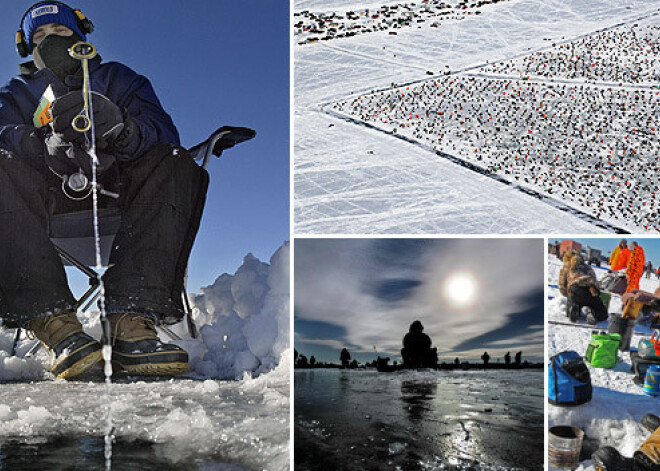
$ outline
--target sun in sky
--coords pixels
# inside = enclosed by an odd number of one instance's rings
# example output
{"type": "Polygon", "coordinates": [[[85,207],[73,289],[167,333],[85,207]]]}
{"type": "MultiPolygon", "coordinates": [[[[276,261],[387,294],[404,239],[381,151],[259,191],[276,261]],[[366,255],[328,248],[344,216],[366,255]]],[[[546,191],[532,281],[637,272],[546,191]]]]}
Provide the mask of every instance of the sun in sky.
{"type": "Polygon", "coordinates": [[[466,272],[458,272],[448,275],[443,281],[443,295],[446,301],[456,308],[466,308],[472,306],[475,302],[477,298],[478,284],[474,276],[466,272]]]}

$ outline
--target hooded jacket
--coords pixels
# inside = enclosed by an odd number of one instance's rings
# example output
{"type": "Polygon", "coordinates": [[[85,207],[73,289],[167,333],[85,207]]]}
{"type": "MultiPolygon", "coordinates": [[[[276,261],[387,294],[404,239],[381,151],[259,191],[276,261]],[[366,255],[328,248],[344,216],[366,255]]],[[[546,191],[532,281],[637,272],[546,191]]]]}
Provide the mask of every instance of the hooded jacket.
{"type": "Polygon", "coordinates": [[[645,263],[644,250],[641,246],[637,245],[630,256],[630,260],[628,263],[628,268],[626,268],[626,274],[629,280],[637,280],[638,282],[644,272],[644,261],[645,263]]]}
{"type": "Polygon", "coordinates": [[[610,258],[610,265],[612,270],[617,271],[627,267],[630,257],[630,250],[625,246],[622,250],[620,246],[617,246],[614,250],[610,258]]]}
{"type": "Polygon", "coordinates": [[[576,253],[567,253],[564,257],[564,265],[560,271],[559,280],[559,285],[560,293],[564,296],[569,296],[571,288],[575,286],[579,286],[588,288],[591,287],[598,289],[599,285],[594,270],[585,263],[581,255],[576,253]]]}
{"type": "MultiPolygon", "coordinates": [[[[125,65],[115,62],[102,63],[99,56],[89,61],[90,84],[91,90],[104,95],[117,105],[122,112],[131,116],[139,128],[139,137],[114,157],[121,161],[130,161],[142,156],[158,143],[167,143],[179,145],[179,136],[170,116],[164,111],[148,79],[138,74],[125,65]]],[[[82,74],[80,70],[74,75],[67,76],[64,82],[48,69],[37,70],[33,62],[28,62],[20,66],[20,75],[13,78],[0,89],[0,148],[21,155],[21,138],[24,132],[34,130],[33,116],[46,89],[50,84],[56,98],[74,90],[82,90],[82,74]]]]}

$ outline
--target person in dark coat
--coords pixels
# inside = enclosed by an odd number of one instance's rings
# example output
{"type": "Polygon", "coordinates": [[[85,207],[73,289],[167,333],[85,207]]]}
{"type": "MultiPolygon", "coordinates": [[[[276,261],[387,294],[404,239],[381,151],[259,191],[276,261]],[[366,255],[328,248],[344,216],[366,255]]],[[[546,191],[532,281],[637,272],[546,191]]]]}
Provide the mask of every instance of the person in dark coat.
{"type": "Polygon", "coordinates": [[[431,348],[432,343],[429,336],[423,333],[423,326],[419,320],[415,320],[410,326],[409,331],[404,337],[403,342],[404,347],[401,351],[404,365],[407,368],[433,367],[437,365],[437,348],[431,348]]]}
{"type": "MultiPolygon", "coordinates": [[[[83,109],[81,62],[68,54],[68,49],[91,33],[94,25],[80,12],[60,2],[39,2],[28,9],[21,22],[16,45],[21,56],[33,55],[33,60],[20,65],[19,74],[0,89],[0,316],[6,325],[23,327],[32,332],[53,354],[52,373],[61,378],[74,378],[101,359],[101,344],[83,332],[76,316],[76,302],[69,288],[62,263],[48,235],[49,218],[58,214],[92,209],[91,186],[68,185],[73,176],[79,182],[92,177],[89,150],[91,132],[77,132],[70,123],[83,109]]],[[[159,342],[154,324],[178,322],[184,315],[181,292],[187,262],[200,221],[209,177],[180,145],[178,132],[169,115],[164,111],[148,79],[119,62],[103,62],[99,55],[89,60],[89,71],[99,183],[104,192],[99,193],[99,207],[121,210],[121,224],[113,244],[109,266],[103,277],[106,310],[110,324],[113,344],[112,361],[130,373],[166,375],[188,371],[188,353],[176,346],[159,342]]]]}
{"type": "Polygon", "coordinates": [[[342,366],[342,368],[347,368],[349,367],[349,363],[351,359],[351,355],[350,354],[346,348],[343,348],[340,353],[340,359],[342,366]]]}
{"type": "Polygon", "coordinates": [[[505,363],[507,365],[509,365],[511,362],[511,357],[510,352],[507,352],[504,357],[505,363]]]}
{"type": "Polygon", "coordinates": [[[521,364],[521,360],[522,352],[520,351],[516,353],[514,360],[516,365],[520,365],[521,364]]]}
{"type": "Polygon", "coordinates": [[[481,357],[484,363],[484,365],[488,365],[489,359],[490,359],[490,355],[486,352],[484,352],[484,353],[481,357]]]}

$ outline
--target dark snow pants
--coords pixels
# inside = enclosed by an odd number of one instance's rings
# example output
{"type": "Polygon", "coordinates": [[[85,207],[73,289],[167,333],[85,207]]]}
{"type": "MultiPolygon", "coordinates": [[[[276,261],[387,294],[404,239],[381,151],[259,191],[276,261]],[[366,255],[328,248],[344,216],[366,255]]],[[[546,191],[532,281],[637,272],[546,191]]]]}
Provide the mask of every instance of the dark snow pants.
{"type": "Polygon", "coordinates": [[[586,306],[592,308],[594,312],[594,316],[598,322],[602,322],[608,318],[608,311],[599,296],[593,296],[587,287],[579,286],[573,286],[571,289],[571,294],[568,298],[568,304],[567,311],[570,312],[571,306],[576,305],[580,307],[580,308],[586,306]]]}
{"type": "MultiPolygon", "coordinates": [[[[112,184],[105,183],[105,187],[120,193],[119,200],[99,196],[100,207],[119,207],[122,215],[121,225],[113,243],[109,265],[103,277],[105,288],[107,313],[128,312],[152,317],[158,322],[175,322],[183,317],[181,292],[187,262],[200,222],[208,185],[208,173],[194,162],[185,149],[163,143],[133,162],[118,164],[101,177],[113,180],[112,184]]],[[[7,325],[22,325],[34,318],[75,307],[75,300],[68,286],[64,267],[49,237],[49,219],[50,215],[92,209],[92,196],[80,202],[72,201],[63,194],[60,180],[41,161],[1,152],[0,157],[0,316],[7,325]]]]}

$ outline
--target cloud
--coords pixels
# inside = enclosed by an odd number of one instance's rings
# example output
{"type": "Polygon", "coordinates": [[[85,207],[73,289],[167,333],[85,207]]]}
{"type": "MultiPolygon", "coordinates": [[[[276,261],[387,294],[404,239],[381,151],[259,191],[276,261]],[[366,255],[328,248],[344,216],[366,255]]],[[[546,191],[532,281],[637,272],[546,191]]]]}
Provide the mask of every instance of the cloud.
{"type": "MultiPolygon", "coordinates": [[[[509,345],[522,345],[528,343],[534,322],[542,324],[543,315],[533,309],[543,304],[543,239],[471,239],[297,239],[295,247],[295,286],[296,332],[302,325],[299,321],[326,322],[345,329],[341,337],[328,331],[328,336],[367,351],[376,346],[380,352],[396,356],[401,348],[401,341],[413,320],[420,320],[439,351],[473,353],[480,341],[496,346],[502,339],[509,345]],[[457,273],[469,273],[478,285],[474,302],[470,307],[458,308],[445,298],[442,287],[448,276],[457,273]]],[[[542,335],[537,341],[542,356],[543,342],[542,335]]]]}

